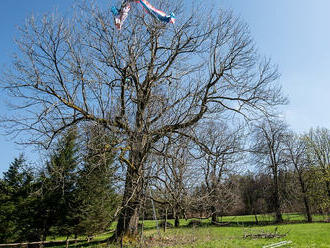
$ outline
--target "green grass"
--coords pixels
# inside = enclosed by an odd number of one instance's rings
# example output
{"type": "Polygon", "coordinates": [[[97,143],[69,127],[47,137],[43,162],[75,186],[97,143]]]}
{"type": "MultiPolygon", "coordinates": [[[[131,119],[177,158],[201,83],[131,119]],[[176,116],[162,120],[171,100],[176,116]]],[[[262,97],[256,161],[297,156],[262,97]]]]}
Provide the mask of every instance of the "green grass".
{"type": "MultiPolygon", "coordinates": [[[[283,241],[292,241],[291,245],[286,247],[314,248],[330,247],[330,225],[326,223],[314,223],[310,224],[292,224],[277,226],[257,227],[246,228],[238,227],[216,227],[188,228],[173,229],[161,234],[174,240],[186,240],[187,244],[173,245],[167,247],[177,247],[188,248],[192,247],[197,248],[218,248],[223,247],[232,248],[255,247],[262,247],[262,246],[283,241]],[[274,232],[276,227],[278,228],[278,232],[282,234],[288,233],[284,238],[267,239],[243,239],[245,233],[249,233],[274,232]]],[[[161,245],[154,247],[163,247],[161,245]]]]}
{"type": "MultiPolygon", "coordinates": [[[[271,224],[274,218],[270,215],[262,215],[258,216],[259,221],[268,221],[269,225],[250,225],[255,221],[254,216],[223,217],[222,221],[232,222],[232,225],[219,227],[208,225],[209,220],[201,220],[205,224],[201,227],[195,228],[189,228],[186,226],[190,220],[180,220],[180,228],[168,228],[165,234],[161,228],[159,233],[156,228],[156,222],[150,220],[144,221],[144,225],[145,229],[144,236],[147,241],[148,247],[189,248],[236,248],[263,247],[263,246],[284,241],[292,241],[291,245],[281,247],[318,248],[330,248],[330,223],[298,223],[304,220],[304,216],[299,214],[285,214],[283,217],[287,223],[280,225],[271,224]],[[279,234],[286,234],[286,236],[281,238],[267,239],[258,239],[244,238],[244,234],[255,233],[270,232],[274,233],[276,227],[279,234]]],[[[95,237],[95,240],[103,240],[110,236],[110,233],[95,237]]],[[[98,245],[85,245],[85,247],[106,247],[106,244],[98,245]]],[[[325,219],[321,216],[314,216],[314,221],[321,221],[325,219]]],[[[133,245],[126,245],[125,248],[133,248],[133,245]]],[[[110,248],[117,248],[118,246],[111,245],[110,248]]],[[[174,220],[168,221],[174,224],[174,220]]]]}
{"type": "MultiPolygon", "coordinates": [[[[239,226],[251,225],[255,225],[255,216],[253,215],[246,215],[244,216],[225,216],[221,218],[219,216],[218,221],[225,222],[229,222],[233,225],[230,226],[240,225],[239,226]]],[[[291,213],[289,214],[283,214],[283,218],[285,222],[305,222],[306,220],[305,216],[301,214],[297,213],[291,213]]],[[[271,224],[275,221],[275,217],[274,216],[269,214],[264,214],[266,215],[257,215],[258,221],[263,224],[271,224]]],[[[156,224],[154,220],[146,220],[145,219],[144,224],[145,229],[149,229],[156,228],[156,224]]],[[[313,215],[313,220],[314,222],[325,221],[326,217],[321,215],[313,215]]],[[[188,225],[191,220],[180,219],[180,226],[183,227],[188,225]]],[[[208,224],[210,223],[210,219],[201,219],[202,224],[203,223],[208,224]]],[[[115,227],[116,223],[113,223],[111,228],[115,230],[115,227]]],[[[169,220],[167,221],[174,225],[174,220],[169,220]]]]}

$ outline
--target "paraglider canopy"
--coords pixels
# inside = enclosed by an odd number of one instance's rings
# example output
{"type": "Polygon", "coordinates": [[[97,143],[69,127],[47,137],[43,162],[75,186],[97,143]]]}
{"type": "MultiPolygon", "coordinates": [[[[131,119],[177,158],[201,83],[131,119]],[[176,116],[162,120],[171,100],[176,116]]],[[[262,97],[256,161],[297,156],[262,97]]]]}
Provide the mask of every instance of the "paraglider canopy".
{"type": "Polygon", "coordinates": [[[119,30],[121,29],[123,24],[126,19],[131,8],[131,3],[135,2],[141,4],[141,5],[145,11],[153,17],[165,23],[175,23],[175,16],[173,12],[169,15],[162,11],[157,9],[148,2],[149,1],[143,0],[125,0],[122,4],[120,8],[120,9],[114,7],[113,6],[111,10],[115,17],[115,24],[117,29],[119,30]]]}

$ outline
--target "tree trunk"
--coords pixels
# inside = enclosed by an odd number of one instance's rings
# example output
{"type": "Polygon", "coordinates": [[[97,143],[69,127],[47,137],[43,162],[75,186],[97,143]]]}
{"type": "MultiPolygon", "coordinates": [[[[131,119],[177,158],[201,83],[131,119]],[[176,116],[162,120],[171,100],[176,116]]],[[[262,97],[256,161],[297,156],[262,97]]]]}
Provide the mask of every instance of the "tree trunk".
{"type": "Polygon", "coordinates": [[[275,203],[275,209],[276,207],[275,212],[275,216],[276,214],[275,219],[276,223],[280,223],[284,221],[283,220],[280,208],[278,205],[278,203],[275,203]]]}
{"type": "Polygon", "coordinates": [[[167,224],[167,208],[165,208],[165,212],[164,221],[164,232],[166,232],[167,224]]]}
{"type": "Polygon", "coordinates": [[[330,198],[330,182],[328,181],[326,181],[327,195],[328,193],[329,200],[330,198]]]}
{"type": "Polygon", "coordinates": [[[122,202],[122,209],[119,215],[116,231],[114,235],[111,239],[111,241],[118,241],[122,239],[122,237],[127,236],[131,238],[136,238],[138,234],[138,227],[139,217],[141,205],[143,198],[143,169],[143,157],[141,152],[131,152],[130,157],[130,164],[127,169],[126,177],[124,194],[122,202]]]}
{"type": "Polygon", "coordinates": [[[67,236],[66,241],[66,246],[64,247],[68,248],[69,246],[69,236],[67,236]]]}
{"type": "Polygon", "coordinates": [[[304,198],[303,196],[304,200],[305,208],[307,220],[308,222],[312,222],[312,217],[310,209],[309,202],[308,198],[304,192],[304,198]]]}
{"type": "Polygon", "coordinates": [[[308,222],[312,222],[312,216],[311,214],[309,200],[307,194],[307,190],[301,174],[299,174],[299,179],[301,187],[301,189],[303,194],[303,198],[305,207],[305,211],[307,219],[308,222]]]}
{"type": "Polygon", "coordinates": [[[175,217],[175,227],[178,228],[180,224],[179,216],[176,212],[175,217]]]}
{"type": "Polygon", "coordinates": [[[279,223],[283,222],[282,214],[281,212],[281,208],[279,192],[279,188],[278,181],[277,172],[275,172],[274,175],[274,199],[273,197],[274,203],[275,216],[275,220],[278,224],[279,223]]]}
{"type": "Polygon", "coordinates": [[[256,213],[254,214],[255,218],[256,225],[260,224],[259,223],[257,214],[256,213]]]}
{"type": "Polygon", "coordinates": [[[211,218],[211,222],[213,223],[217,223],[217,214],[216,209],[213,205],[211,208],[212,213],[211,218]]]}

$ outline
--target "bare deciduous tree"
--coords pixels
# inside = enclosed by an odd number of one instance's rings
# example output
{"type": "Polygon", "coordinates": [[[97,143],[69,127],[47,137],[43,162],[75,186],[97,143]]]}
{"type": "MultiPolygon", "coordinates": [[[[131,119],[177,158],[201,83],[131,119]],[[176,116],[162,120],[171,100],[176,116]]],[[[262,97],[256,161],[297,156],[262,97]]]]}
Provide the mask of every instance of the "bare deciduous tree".
{"type": "Polygon", "coordinates": [[[308,168],[309,163],[307,157],[307,149],[306,144],[303,139],[303,138],[297,135],[291,134],[285,142],[286,147],[286,155],[289,163],[293,165],[295,171],[300,185],[304,203],[305,207],[305,211],[308,222],[312,222],[312,219],[310,203],[308,196],[308,185],[306,181],[306,171],[308,168]]]}
{"type": "MultiPolygon", "coordinates": [[[[132,12],[125,28],[119,33],[114,27],[110,9],[103,10],[88,4],[82,6],[75,18],[69,20],[54,14],[37,18],[31,17],[21,29],[17,42],[19,51],[10,69],[1,80],[1,84],[13,98],[11,102],[15,113],[4,120],[6,128],[13,134],[24,133],[24,143],[41,144],[46,147],[64,130],[71,126],[84,122],[96,123],[110,130],[116,137],[116,143],[112,144],[120,153],[120,161],[126,165],[125,188],[116,233],[117,237],[136,234],[143,189],[144,165],[152,148],[165,136],[172,133],[181,132],[206,118],[214,117],[225,118],[234,113],[249,118],[256,117],[260,113],[265,113],[273,107],[286,101],[277,82],[278,73],[269,60],[260,60],[257,54],[247,26],[229,12],[221,11],[205,14],[183,12],[182,2],[178,1],[174,10],[179,16],[176,26],[165,26],[136,10],[132,12]]],[[[168,1],[158,1],[159,6],[166,5],[168,1]]]]}
{"type": "Polygon", "coordinates": [[[286,164],[285,157],[285,149],[284,145],[286,140],[288,137],[287,128],[286,124],[282,121],[277,119],[273,119],[265,118],[260,124],[256,124],[254,132],[254,142],[252,150],[255,157],[256,163],[270,171],[273,181],[273,198],[272,196],[273,203],[273,207],[275,212],[276,222],[282,222],[283,220],[281,210],[281,203],[279,181],[279,175],[281,168],[286,164]]]}
{"type": "Polygon", "coordinates": [[[153,176],[153,185],[157,190],[158,195],[154,199],[159,203],[169,206],[172,211],[172,214],[175,220],[175,227],[179,227],[179,223],[180,217],[185,216],[186,209],[189,205],[188,200],[189,193],[196,183],[197,176],[196,169],[194,165],[193,157],[190,155],[189,146],[190,141],[186,137],[179,136],[175,138],[168,139],[164,150],[157,152],[156,172],[153,176]]]}
{"type": "Polygon", "coordinates": [[[243,147],[242,131],[238,128],[237,130],[230,130],[228,126],[218,121],[219,122],[213,122],[203,125],[203,130],[200,131],[202,137],[200,138],[201,142],[207,147],[202,146],[198,155],[200,159],[197,161],[200,163],[202,175],[204,178],[203,182],[205,186],[208,195],[207,200],[203,202],[210,207],[212,220],[213,223],[217,223],[218,216],[222,212],[221,209],[226,209],[225,205],[226,199],[231,196],[231,192],[225,183],[225,177],[234,170],[233,166],[240,160],[243,147]]]}

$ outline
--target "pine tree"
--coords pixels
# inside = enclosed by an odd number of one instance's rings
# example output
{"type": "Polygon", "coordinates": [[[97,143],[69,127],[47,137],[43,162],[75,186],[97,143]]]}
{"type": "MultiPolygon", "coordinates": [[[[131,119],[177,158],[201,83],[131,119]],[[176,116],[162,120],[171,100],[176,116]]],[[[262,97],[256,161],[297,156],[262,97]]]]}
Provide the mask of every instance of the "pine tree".
{"type": "Polygon", "coordinates": [[[22,154],[12,162],[7,172],[5,172],[3,178],[0,182],[0,242],[33,241],[38,240],[40,236],[39,229],[34,221],[35,213],[36,199],[33,193],[35,189],[35,179],[32,170],[27,165],[24,157],[22,154]]]}
{"type": "Polygon", "coordinates": [[[97,127],[90,128],[86,136],[87,140],[85,141],[86,151],[82,168],[79,174],[78,186],[79,190],[78,196],[80,205],[79,208],[79,215],[80,221],[78,227],[79,233],[91,236],[97,233],[104,232],[109,227],[118,203],[118,198],[114,189],[114,174],[115,170],[114,165],[114,154],[110,148],[112,137],[101,127],[95,126],[97,127]]]}
{"type": "Polygon", "coordinates": [[[42,202],[44,206],[44,224],[45,228],[44,239],[52,230],[53,234],[70,236],[72,234],[77,221],[74,216],[77,206],[75,194],[76,192],[76,183],[77,177],[76,175],[79,163],[78,155],[77,136],[77,128],[73,128],[63,135],[50,155],[50,158],[46,165],[46,167],[43,175],[41,175],[42,181],[42,202]]]}

